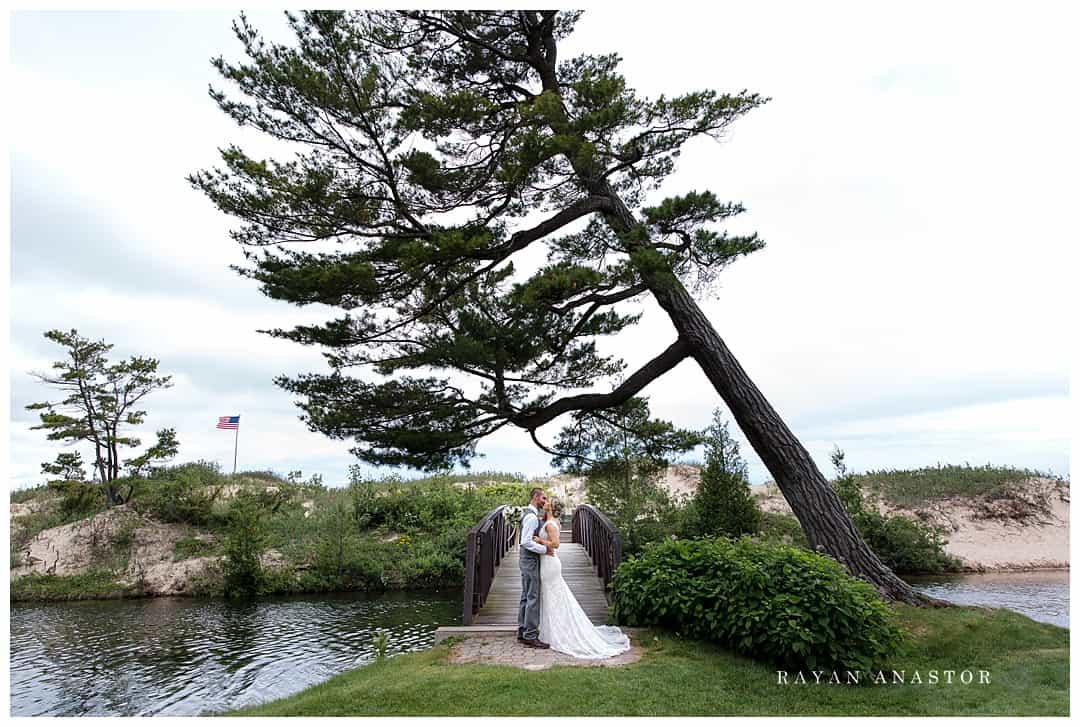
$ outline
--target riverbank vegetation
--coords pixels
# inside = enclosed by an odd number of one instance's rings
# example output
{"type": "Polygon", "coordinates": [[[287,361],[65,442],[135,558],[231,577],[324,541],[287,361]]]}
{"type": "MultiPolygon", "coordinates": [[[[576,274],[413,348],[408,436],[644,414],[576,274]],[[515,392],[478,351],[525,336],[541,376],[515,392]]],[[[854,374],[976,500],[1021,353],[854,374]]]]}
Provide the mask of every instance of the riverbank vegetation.
{"type": "MultiPolygon", "coordinates": [[[[630,442],[616,432],[593,431],[592,441],[604,444],[588,453],[605,467],[577,467],[561,477],[528,481],[521,473],[491,472],[373,480],[354,469],[345,488],[326,487],[319,478],[254,470],[227,477],[217,465],[201,462],[154,469],[147,477],[118,479],[115,485],[132,494],[126,503],[109,509],[100,485],[65,479],[12,493],[11,541],[12,598],[55,599],[179,594],[204,596],[461,587],[467,530],[498,504],[526,501],[529,486],[539,483],[576,501],[596,504],[612,518],[623,536],[625,556],[633,556],[655,542],[747,534],[761,542],[810,548],[795,516],[763,505],[777,502],[773,485],[751,489],[737,448],[719,419],[705,432],[685,432],[649,419],[647,408],[633,402],[630,413],[668,443],[668,454],[694,440],[711,453],[703,469],[681,466],[674,469],[693,476],[693,487],[669,488],[667,460],[644,444],[630,442]],[[739,517],[719,517],[720,509],[739,517]],[[237,517],[246,506],[247,520],[237,517]]],[[[970,502],[998,517],[1027,512],[1013,501],[986,497],[1012,497],[1039,500],[1021,485],[1035,473],[1020,469],[940,466],[907,472],[848,474],[840,451],[833,486],[867,540],[882,559],[901,574],[932,573],[955,569],[958,564],[943,552],[948,533],[910,513],[886,513],[879,505],[901,499],[928,476],[934,496],[976,491],[970,502]]]]}
{"type": "Polygon", "coordinates": [[[593,716],[848,715],[1067,715],[1069,710],[1069,635],[1066,629],[1036,622],[1008,610],[972,608],[924,609],[890,605],[907,636],[882,672],[887,683],[875,683],[864,674],[859,684],[829,684],[830,672],[817,685],[811,671],[803,672],[808,684],[796,684],[793,671],[784,686],[774,666],[745,658],[715,644],[651,630],[633,637],[644,653],[640,662],[618,667],[557,667],[533,672],[515,667],[449,663],[453,644],[442,644],[422,652],[400,655],[337,675],[330,680],[286,698],[231,713],[242,716],[454,716],[542,714],[593,716]],[[990,684],[979,684],[978,669],[989,671],[990,684]],[[971,684],[961,683],[961,670],[973,670],[971,684]],[[535,700],[535,694],[557,694],[556,700],[535,700]],[[905,683],[896,683],[895,669],[905,683]]]}
{"type": "MultiPolygon", "coordinates": [[[[463,577],[466,532],[487,512],[502,503],[526,501],[528,485],[499,473],[478,473],[466,481],[459,476],[369,480],[355,472],[346,488],[326,488],[318,477],[304,482],[298,472],[285,478],[269,472],[249,472],[227,477],[213,464],[200,462],[160,469],[151,477],[128,480],[132,494],[129,501],[112,512],[124,511],[131,526],[122,542],[108,542],[107,554],[94,552],[84,573],[63,575],[34,572],[12,579],[12,598],[69,598],[140,594],[131,528],[164,524],[157,532],[166,537],[173,562],[199,560],[200,568],[183,592],[189,595],[246,597],[281,593],[459,587],[463,577]]],[[[101,491],[85,483],[57,483],[21,493],[16,499],[25,512],[12,521],[11,558],[13,570],[25,565],[33,538],[47,528],[91,523],[106,515],[104,498],[84,497],[101,491]]],[[[69,547],[89,548],[85,538],[71,540],[69,547]]]]}

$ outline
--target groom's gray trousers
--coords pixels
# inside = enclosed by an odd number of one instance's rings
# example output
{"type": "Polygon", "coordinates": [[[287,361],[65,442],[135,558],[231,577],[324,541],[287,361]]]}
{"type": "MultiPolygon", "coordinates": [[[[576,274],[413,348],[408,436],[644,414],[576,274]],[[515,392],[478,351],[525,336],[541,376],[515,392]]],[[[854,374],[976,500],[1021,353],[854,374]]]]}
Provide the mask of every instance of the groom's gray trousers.
{"type": "Polygon", "coordinates": [[[536,553],[530,551],[523,546],[519,546],[519,565],[521,576],[521,594],[518,617],[519,635],[526,639],[537,639],[539,634],[540,610],[540,556],[536,553]]]}

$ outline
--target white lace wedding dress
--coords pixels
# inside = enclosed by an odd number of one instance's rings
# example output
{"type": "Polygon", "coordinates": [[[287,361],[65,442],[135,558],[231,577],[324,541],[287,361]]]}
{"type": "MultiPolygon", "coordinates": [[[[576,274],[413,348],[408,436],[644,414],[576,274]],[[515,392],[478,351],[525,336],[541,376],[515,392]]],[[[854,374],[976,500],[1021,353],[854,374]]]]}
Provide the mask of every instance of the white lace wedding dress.
{"type": "Polygon", "coordinates": [[[594,626],[574,596],[562,576],[562,569],[557,549],[554,556],[541,555],[540,621],[539,638],[550,645],[551,649],[577,658],[588,659],[606,658],[620,654],[630,649],[629,637],[616,626],[594,626]]]}

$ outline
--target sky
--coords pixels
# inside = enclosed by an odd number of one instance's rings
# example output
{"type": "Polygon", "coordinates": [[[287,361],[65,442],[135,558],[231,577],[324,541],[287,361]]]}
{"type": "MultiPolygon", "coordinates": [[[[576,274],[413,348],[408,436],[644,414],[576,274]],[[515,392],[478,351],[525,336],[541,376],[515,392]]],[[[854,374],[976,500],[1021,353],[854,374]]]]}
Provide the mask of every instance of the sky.
{"type": "MultiPolygon", "coordinates": [[[[827,475],[834,444],[854,471],[971,463],[1029,467],[1068,475],[1070,458],[1069,363],[1075,328],[1074,270],[1077,112],[1065,5],[1035,3],[1009,7],[980,4],[790,4],[726,3],[722,15],[695,8],[642,11],[589,10],[560,54],[618,52],[629,84],[648,97],[702,89],[758,91],[773,100],[739,120],[723,142],[692,141],[656,198],[702,188],[747,206],[731,231],[757,230],[768,246],[722,272],[719,289],[700,303],[730,349],[827,475]]],[[[231,471],[234,433],[214,429],[217,416],[239,414],[238,469],[320,474],[330,486],[344,483],[353,458],[346,443],[307,430],[290,395],[273,384],[274,375],[327,370],[319,351],[257,333],[257,329],[328,320],[334,313],[270,300],[227,267],[242,262],[241,249],[227,235],[234,223],[185,181],[186,174],[217,164],[217,149],[233,142],[259,153],[267,143],[230,122],[206,95],[209,84],[222,86],[208,60],[217,55],[239,58],[230,11],[26,11],[11,14],[7,125],[10,155],[9,488],[34,485],[61,447],[46,440],[25,405],[51,396],[28,372],[45,370],[62,352],[41,334],[56,327],[113,343],[113,356],[154,355],[175,385],[148,398],[144,440],[160,427],[175,426],[181,445],[178,461],[211,460],[231,471]]],[[[682,427],[703,428],[722,401],[690,360],[646,388],[654,414],[682,427]]],[[[540,475],[550,471],[549,459],[523,432],[506,429],[481,442],[473,467],[540,475]]],[[[675,340],[671,323],[646,300],[641,324],[601,345],[636,368],[675,340]]],[[[280,13],[260,10],[247,14],[271,39],[288,39],[280,13]]],[[[739,436],[755,484],[770,478],[761,461],[739,436]]],[[[538,430],[542,440],[553,442],[564,419],[538,430]]]]}

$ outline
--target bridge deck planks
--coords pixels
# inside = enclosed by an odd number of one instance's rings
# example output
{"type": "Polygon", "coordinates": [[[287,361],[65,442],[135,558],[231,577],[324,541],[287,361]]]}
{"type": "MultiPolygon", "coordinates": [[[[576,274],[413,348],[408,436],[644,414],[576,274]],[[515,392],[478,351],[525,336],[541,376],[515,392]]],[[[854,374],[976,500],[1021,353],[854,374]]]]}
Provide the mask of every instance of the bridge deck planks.
{"type": "MultiPolygon", "coordinates": [[[[570,531],[562,531],[559,551],[563,577],[585,612],[595,625],[606,623],[608,604],[602,580],[596,575],[595,569],[583,547],[579,544],[570,542],[571,535],[570,531]]],[[[498,568],[485,604],[474,618],[474,625],[516,625],[521,592],[518,562],[518,548],[514,547],[506,555],[498,568]]]]}

